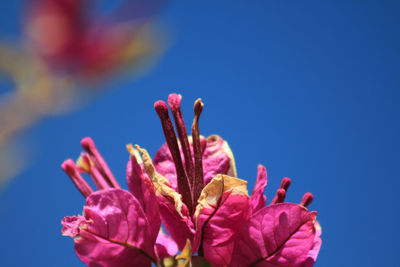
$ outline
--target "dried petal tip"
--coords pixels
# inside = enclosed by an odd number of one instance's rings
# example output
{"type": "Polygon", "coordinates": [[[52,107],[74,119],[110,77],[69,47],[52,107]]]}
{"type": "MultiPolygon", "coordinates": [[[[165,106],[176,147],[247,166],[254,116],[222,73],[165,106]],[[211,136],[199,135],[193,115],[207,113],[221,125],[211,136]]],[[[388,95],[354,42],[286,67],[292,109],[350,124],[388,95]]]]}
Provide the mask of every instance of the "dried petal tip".
{"type": "MultiPolygon", "coordinates": [[[[140,158],[140,155],[137,149],[134,148],[132,144],[127,144],[126,147],[127,151],[131,154],[130,155],[135,157],[136,159],[139,155],[140,158]]],[[[135,146],[137,146],[136,144],[135,146]]]]}
{"type": "Polygon", "coordinates": [[[71,159],[67,159],[61,166],[62,168],[71,179],[72,181],[85,198],[89,196],[93,191],[92,189],[81,176],[73,160],[71,159]]]}
{"type": "Polygon", "coordinates": [[[314,198],[312,193],[307,192],[307,193],[304,194],[302,200],[300,204],[301,205],[305,207],[306,207],[313,201],[313,197],[314,198]]]}
{"type": "Polygon", "coordinates": [[[88,154],[82,152],[76,163],[76,165],[78,169],[80,172],[89,173],[91,169],[91,163],[88,154]]]}
{"type": "Polygon", "coordinates": [[[180,107],[182,96],[179,94],[177,94],[173,93],[175,94],[170,94],[168,98],[168,104],[171,109],[171,110],[173,113],[177,111],[180,107]]]}
{"type": "Polygon", "coordinates": [[[178,266],[186,267],[187,266],[192,266],[191,261],[192,250],[191,243],[189,239],[188,238],[185,246],[181,253],[175,257],[176,261],[177,259],[179,264],[178,266]]]}
{"type": "Polygon", "coordinates": [[[280,188],[285,189],[283,190],[287,191],[291,183],[291,179],[287,177],[284,177],[281,182],[280,188]]]}
{"type": "Polygon", "coordinates": [[[283,203],[285,201],[286,193],[285,189],[281,188],[280,187],[277,191],[277,192],[274,198],[271,202],[271,206],[273,204],[283,203]]]}

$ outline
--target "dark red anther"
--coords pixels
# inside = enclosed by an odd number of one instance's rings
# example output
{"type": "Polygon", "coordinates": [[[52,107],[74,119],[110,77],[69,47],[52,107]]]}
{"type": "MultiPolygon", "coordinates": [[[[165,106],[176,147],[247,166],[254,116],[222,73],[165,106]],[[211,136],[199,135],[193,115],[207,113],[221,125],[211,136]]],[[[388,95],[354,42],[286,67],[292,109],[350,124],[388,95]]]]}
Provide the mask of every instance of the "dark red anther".
{"type": "Polygon", "coordinates": [[[74,184],[84,197],[87,198],[93,191],[92,189],[82,177],[79,172],[73,160],[69,159],[67,159],[61,166],[62,168],[65,172],[71,179],[74,184]]]}
{"type": "Polygon", "coordinates": [[[306,207],[313,201],[313,197],[314,198],[312,193],[307,192],[307,193],[304,194],[302,200],[300,204],[301,205],[305,207],[306,207]]]}
{"type": "Polygon", "coordinates": [[[187,174],[192,193],[193,192],[194,182],[194,165],[193,161],[186,129],[180,106],[181,102],[182,96],[178,94],[171,94],[168,98],[168,103],[174,118],[175,123],[181,145],[185,160],[186,174],[187,174]]]}
{"type": "Polygon", "coordinates": [[[107,181],[110,187],[119,188],[121,188],[120,187],[115,178],[104,159],[103,158],[97,149],[95,145],[93,140],[89,137],[86,137],[81,140],[81,145],[83,148],[88,154],[90,159],[94,164],[101,174],[107,181]]]}
{"type": "Polygon", "coordinates": [[[160,100],[154,104],[155,109],[160,119],[166,140],[168,146],[171,154],[173,158],[176,170],[178,183],[178,190],[182,197],[183,202],[186,204],[191,214],[193,213],[192,199],[191,192],[187,176],[185,171],[183,165],[178,144],[173,125],[168,113],[168,108],[165,102],[160,100]]]}
{"type": "Polygon", "coordinates": [[[285,189],[281,188],[280,187],[277,191],[277,192],[274,198],[271,202],[270,205],[274,204],[283,203],[285,199],[286,195],[286,193],[285,189]]]}
{"type": "Polygon", "coordinates": [[[202,112],[204,106],[200,98],[194,104],[194,118],[192,126],[192,131],[193,145],[195,165],[195,178],[193,196],[193,200],[196,204],[199,197],[204,186],[203,170],[202,161],[202,153],[200,140],[199,125],[199,118],[202,112]]]}

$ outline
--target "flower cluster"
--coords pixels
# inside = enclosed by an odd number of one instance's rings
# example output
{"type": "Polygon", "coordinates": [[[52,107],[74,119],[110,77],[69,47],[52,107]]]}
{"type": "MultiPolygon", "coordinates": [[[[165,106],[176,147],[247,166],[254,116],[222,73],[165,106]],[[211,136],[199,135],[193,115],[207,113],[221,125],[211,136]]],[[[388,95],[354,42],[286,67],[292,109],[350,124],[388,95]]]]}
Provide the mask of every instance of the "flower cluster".
{"type": "Polygon", "coordinates": [[[87,137],[81,141],[84,150],[76,164],[71,160],[64,161],[62,167],[86,199],[83,216],[65,217],[62,221],[63,226],[62,233],[74,238],[76,253],[83,262],[89,266],[119,267],[130,266],[148,266],[152,263],[161,266],[257,266],[276,267],[280,266],[301,267],[313,266],[321,245],[321,229],[316,219],[317,212],[306,209],[313,199],[312,193],[306,193],[300,204],[284,203],[287,190],[291,182],[290,178],[284,178],[275,196],[268,206],[264,190],[267,184],[267,174],[264,166],[259,164],[256,183],[251,195],[248,194],[246,181],[236,177],[236,169],[233,155],[226,141],[215,135],[205,138],[199,134],[199,118],[203,108],[203,104],[200,99],[195,102],[192,135],[188,136],[180,107],[181,95],[171,94],[167,100],[176,125],[177,137],[169,113],[167,104],[162,101],[155,102],[155,108],[160,119],[167,142],[159,149],[152,160],[147,151],[139,146],[127,145],[130,157],[127,167],[127,182],[129,191],[122,190],[91,139],[87,137]],[[98,189],[95,193],[82,177],[81,173],[88,173],[98,189]]]}

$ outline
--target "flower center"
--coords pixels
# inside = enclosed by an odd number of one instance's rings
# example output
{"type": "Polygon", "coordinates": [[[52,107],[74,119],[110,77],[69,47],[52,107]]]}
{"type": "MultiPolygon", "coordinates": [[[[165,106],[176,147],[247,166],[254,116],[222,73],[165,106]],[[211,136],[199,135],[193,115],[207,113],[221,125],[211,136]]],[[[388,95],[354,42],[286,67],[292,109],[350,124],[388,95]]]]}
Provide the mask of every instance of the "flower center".
{"type": "Polygon", "coordinates": [[[184,167],[179,146],[173,125],[169,115],[167,104],[163,101],[157,101],[154,105],[156,111],[160,119],[167,144],[173,159],[177,175],[178,190],[182,197],[183,202],[186,204],[191,214],[193,214],[197,201],[204,186],[202,162],[202,155],[199,130],[199,118],[203,108],[203,104],[199,98],[194,105],[194,112],[195,114],[192,127],[193,157],[192,155],[188,137],[180,106],[182,95],[175,94],[171,94],[168,99],[168,103],[174,118],[175,124],[183,154],[185,162],[185,166],[184,167]]]}

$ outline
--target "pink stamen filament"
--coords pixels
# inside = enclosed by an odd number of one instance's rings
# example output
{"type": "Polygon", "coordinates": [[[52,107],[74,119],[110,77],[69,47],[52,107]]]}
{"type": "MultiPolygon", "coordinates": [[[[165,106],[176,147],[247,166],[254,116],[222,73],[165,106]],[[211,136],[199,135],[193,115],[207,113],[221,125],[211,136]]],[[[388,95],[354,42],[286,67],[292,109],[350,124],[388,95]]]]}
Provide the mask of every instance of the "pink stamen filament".
{"type": "Polygon", "coordinates": [[[278,189],[276,194],[274,198],[271,202],[271,204],[283,203],[285,199],[286,195],[286,191],[287,191],[291,183],[291,179],[287,177],[284,177],[281,182],[280,188],[278,189]]]}
{"type": "Polygon", "coordinates": [[[186,173],[190,184],[191,190],[193,193],[194,181],[194,166],[190,148],[187,132],[182,114],[180,105],[181,101],[181,95],[175,94],[171,94],[168,98],[168,103],[174,118],[175,123],[179,138],[184,156],[185,160],[186,173]]]}
{"type": "Polygon", "coordinates": [[[121,188],[120,187],[114,176],[109,168],[107,164],[97,149],[93,141],[90,137],[86,137],[81,140],[81,144],[84,150],[88,153],[89,159],[93,162],[95,166],[101,174],[106,180],[110,187],[119,188],[121,188]]]}
{"type": "Polygon", "coordinates": [[[74,184],[84,197],[87,198],[93,191],[92,189],[82,177],[79,172],[73,160],[69,159],[67,159],[61,166],[62,168],[65,172],[71,179],[74,184]]]}
{"type": "Polygon", "coordinates": [[[291,179],[287,177],[284,177],[281,182],[280,188],[285,189],[283,190],[287,191],[291,183],[291,179]]]}
{"type": "Polygon", "coordinates": [[[166,140],[168,146],[171,154],[173,158],[176,170],[178,183],[178,190],[182,197],[183,202],[186,204],[191,214],[193,210],[192,203],[192,199],[191,192],[187,176],[185,171],[183,165],[178,144],[173,125],[168,113],[168,107],[164,101],[157,101],[154,105],[156,111],[160,119],[166,140]]]}
{"type": "Polygon", "coordinates": [[[97,168],[91,161],[89,155],[85,153],[82,153],[81,157],[89,167],[88,173],[92,179],[98,190],[107,189],[105,188],[110,188],[110,186],[106,179],[100,172],[97,168]]]}
{"type": "Polygon", "coordinates": [[[286,193],[285,189],[281,188],[280,187],[277,191],[277,192],[274,198],[271,202],[270,204],[272,205],[273,204],[283,203],[285,201],[286,193]]]}
{"type": "Polygon", "coordinates": [[[309,207],[307,206],[313,201],[313,197],[314,198],[312,193],[307,192],[307,193],[304,194],[302,200],[300,204],[301,205],[305,207],[309,207]]]}
{"type": "Polygon", "coordinates": [[[194,118],[192,126],[193,149],[194,153],[195,167],[195,177],[193,195],[193,200],[196,204],[199,197],[204,186],[203,170],[202,161],[202,153],[200,140],[199,127],[199,118],[202,112],[203,106],[201,99],[197,99],[194,105],[194,118]]]}

